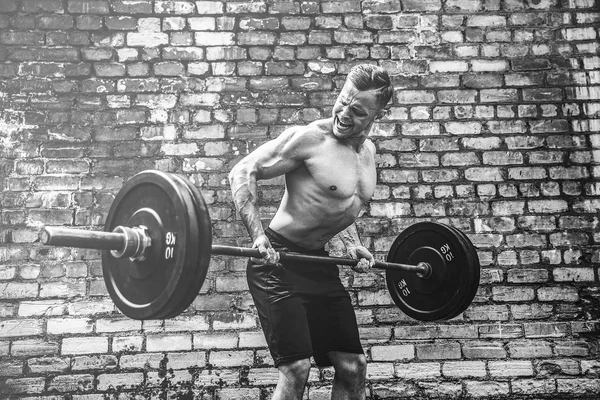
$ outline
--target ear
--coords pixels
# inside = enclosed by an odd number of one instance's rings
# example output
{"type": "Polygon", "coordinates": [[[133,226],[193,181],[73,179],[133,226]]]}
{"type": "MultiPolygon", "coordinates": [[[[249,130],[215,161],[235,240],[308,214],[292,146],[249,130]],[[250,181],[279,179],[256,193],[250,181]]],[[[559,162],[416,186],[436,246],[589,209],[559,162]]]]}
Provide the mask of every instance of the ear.
{"type": "Polygon", "coordinates": [[[384,118],[388,116],[391,112],[392,111],[388,108],[382,108],[377,114],[375,118],[377,120],[383,119],[384,118]]]}

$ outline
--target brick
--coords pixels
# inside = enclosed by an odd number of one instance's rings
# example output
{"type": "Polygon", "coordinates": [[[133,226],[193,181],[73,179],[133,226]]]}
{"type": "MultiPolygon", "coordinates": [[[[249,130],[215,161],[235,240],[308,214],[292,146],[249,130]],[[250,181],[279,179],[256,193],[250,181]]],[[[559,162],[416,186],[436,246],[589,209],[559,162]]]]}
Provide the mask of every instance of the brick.
{"type": "MultiPolygon", "coordinates": [[[[143,336],[118,336],[113,338],[112,343],[112,351],[115,353],[123,352],[140,351],[142,350],[142,346],[143,336]]],[[[123,356],[121,356],[121,361],[122,363],[123,356]]]]}
{"type": "Polygon", "coordinates": [[[154,32],[149,32],[139,33],[131,32],[126,34],[127,45],[137,47],[137,46],[149,48],[155,47],[168,44],[168,34],[164,33],[154,32]]]}
{"type": "Polygon", "coordinates": [[[36,336],[42,334],[43,330],[42,324],[43,320],[31,319],[20,319],[16,320],[4,320],[0,321],[0,338],[5,338],[27,336],[36,336]]]}
{"type": "Polygon", "coordinates": [[[0,35],[0,43],[7,45],[12,45],[31,46],[42,45],[44,40],[44,34],[40,32],[2,32],[0,35]]]}
{"type": "Polygon", "coordinates": [[[157,369],[161,367],[161,363],[165,362],[165,357],[163,353],[143,353],[141,354],[123,355],[120,357],[119,364],[120,369],[124,370],[133,369],[157,369]]]}
{"type": "Polygon", "coordinates": [[[6,391],[11,394],[27,394],[42,393],[45,388],[45,377],[33,377],[31,378],[12,378],[6,379],[3,386],[6,391]]]}
{"type": "Polygon", "coordinates": [[[407,0],[402,3],[404,11],[435,11],[440,10],[442,6],[441,1],[437,0],[429,0],[421,1],[411,0],[407,0]]]}
{"type": "Polygon", "coordinates": [[[479,305],[477,306],[472,306],[465,311],[465,317],[471,320],[478,321],[508,321],[509,317],[509,313],[507,305],[479,305]]]}
{"type": "Polygon", "coordinates": [[[442,373],[444,377],[455,378],[485,377],[487,375],[486,366],[484,362],[480,361],[452,361],[450,362],[444,362],[442,369],[442,373]]]}
{"type": "Polygon", "coordinates": [[[417,359],[422,360],[441,359],[439,360],[460,359],[461,355],[460,345],[457,343],[447,342],[443,344],[416,344],[416,351],[417,359]]]}
{"type": "Polygon", "coordinates": [[[82,392],[89,392],[93,390],[94,386],[94,377],[91,375],[61,375],[53,377],[50,381],[48,386],[48,390],[52,391],[63,392],[71,392],[75,391],[82,392]]]}
{"type": "Polygon", "coordinates": [[[558,301],[575,302],[579,300],[579,296],[577,291],[575,288],[565,287],[546,287],[538,289],[537,297],[541,301],[558,301]]]}
{"type": "Polygon", "coordinates": [[[69,29],[74,27],[73,17],[65,15],[52,15],[50,16],[42,16],[37,19],[37,24],[39,29],[48,30],[69,29]]]}
{"type": "Polygon", "coordinates": [[[192,14],[195,10],[195,6],[194,3],[186,1],[157,1],[154,6],[154,12],[159,14],[180,15],[192,14]]]}
{"type": "Polygon", "coordinates": [[[367,363],[367,379],[372,380],[379,380],[392,378],[394,375],[394,363],[367,363]]]}
{"type": "Polygon", "coordinates": [[[211,351],[209,357],[209,363],[216,367],[225,367],[248,366],[252,365],[254,361],[254,355],[253,351],[244,350],[242,351],[211,351]]]}
{"type": "Polygon", "coordinates": [[[517,97],[518,93],[516,89],[484,89],[480,91],[480,101],[483,103],[491,102],[496,103],[500,102],[513,103],[517,102],[517,97]]]}
{"type": "Polygon", "coordinates": [[[524,325],[524,332],[526,338],[542,338],[547,337],[554,338],[558,338],[566,336],[568,332],[568,324],[564,323],[529,323],[524,325]]]}
{"type": "Polygon", "coordinates": [[[518,379],[511,382],[513,393],[522,395],[527,394],[549,394],[554,393],[556,389],[556,385],[554,380],[548,380],[518,379]]]}
{"type": "Polygon", "coordinates": [[[323,1],[321,5],[322,12],[326,14],[334,14],[354,12],[360,12],[361,10],[360,2],[355,0],[351,0],[349,1],[323,1]]]}
{"type": "MultiPolygon", "coordinates": [[[[227,32],[196,32],[194,35],[194,41],[197,46],[228,46],[235,45],[234,34],[227,32]]],[[[273,41],[266,39],[266,33],[264,38],[256,35],[242,37],[241,33],[238,39],[239,45],[246,45],[247,44],[252,45],[267,44],[262,41],[271,42],[273,41]]]]}
{"type": "Polygon", "coordinates": [[[579,364],[576,360],[568,359],[553,359],[549,360],[542,360],[538,363],[537,367],[539,371],[538,375],[545,376],[551,376],[556,374],[569,375],[574,376],[580,374],[580,369],[579,364]]]}
{"type": "Polygon", "coordinates": [[[116,356],[108,355],[102,355],[98,356],[93,356],[73,357],[71,367],[71,371],[78,371],[101,370],[99,371],[115,369],[118,365],[118,361],[116,356]]]}
{"type": "Polygon", "coordinates": [[[480,397],[485,397],[504,396],[508,395],[510,390],[508,383],[501,382],[485,381],[466,381],[466,391],[467,395],[475,398],[480,397]]]}
{"type": "Polygon", "coordinates": [[[414,345],[393,345],[389,346],[373,346],[371,349],[371,359],[376,362],[381,361],[411,360],[415,358],[415,349],[414,345]]]}
{"type": "Polygon", "coordinates": [[[482,358],[486,359],[499,358],[507,358],[507,352],[502,344],[503,343],[484,341],[475,342],[469,342],[464,344],[462,349],[464,357],[469,358],[482,358]]]}
{"type": "Polygon", "coordinates": [[[180,334],[178,335],[151,335],[147,336],[146,343],[146,351],[170,351],[191,350],[192,346],[192,336],[188,334],[180,334]]]}
{"type": "Polygon", "coordinates": [[[509,66],[507,61],[503,60],[472,60],[471,63],[471,67],[473,72],[502,72],[508,70],[509,66]]]}
{"type": "Polygon", "coordinates": [[[221,400],[252,400],[260,397],[260,388],[220,388],[216,390],[217,397],[221,400]]]}
{"type": "Polygon", "coordinates": [[[491,361],[488,363],[488,367],[491,377],[527,377],[534,376],[534,372],[533,367],[531,361],[491,361]]]}
{"type": "Polygon", "coordinates": [[[11,355],[18,357],[32,357],[50,355],[58,354],[59,348],[59,344],[55,342],[47,342],[41,339],[27,339],[25,340],[14,340],[11,347],[11,355]]]}
{"type": "Polygon", "coordinates": [[[19,376],[23,374],[23,361],[12,361],[9,360],[0,362],[0,376],[3,377],[15,376],[19,376]]]}
{"type": "Polygon", "coordinates": [[[184,353],[171,353],[167,354],[167,359],[168,361],[167,366],[173,369],[200,368],[206,366],[206,352],[186,352],[184,353]]]}
{"type": "Polygon", "coordinates": [[[426,362],[421,362],[417,363],[402,363],[394,365],[394,375],[399,378],[403,379],[420,380],[428,380],[441,377],[441,368],[440,363],[426,362]]]}
{"type": "Polygon", "coordinates": [[[132,373],[106,374],[101,374],[97,376],[97,390],[102,391],[106,391],[110,389],[114,389],[118,390],[122,389],[133,388],[142,384],[144,380],[144,374],[141,372],[136,372],[132,373]]]}
{"type": "Polygon", "coordinates": [[[529,283],[546,282],[548,279],[548,271],[541,269],[526,269],[521,268],[517,269],[512,269],[508,271],[507,276],[507,281],[511,283],[529,283]]]}
{"type": "Polygon", "coordinates": [[[109,1],[89,0],[69,0],[67,3],[67,9],[69,13],[78,14],[109,14],[109,1]]]}
{"type": "Polygon", "coordinates": [[[556,268],[552,270],[553,277],[555,282],[593,282],[595,279],[594,274],[594,270],[591,268],[569,268],[565,267],[563,268],[556,268]]]}
{"type": "Polygon", "coordinates": [[[62,341],[61,352],[63,355],[67,355],[71,354],[78,355],[88,354],[105,353],[108,351],[108,338],[104,337],[73,337],[71,338],[64,338],[62,341]]]}
{"type": "Polygon", "coordinates": [[[48,319],[46,329],[49,334],[63,335],[64,334],[87,333],[91,333],[94,325],[92,320],[88,319],[59,318],[58,318],[48,319]]]}
{"type": "Polygon", "coordinates": [[[0,283],[0,292],[3,293],[3,299],[13,299],[28,298],[37,297],[38,291],[38,283],[5,282],[7,283],[0,283]]]}

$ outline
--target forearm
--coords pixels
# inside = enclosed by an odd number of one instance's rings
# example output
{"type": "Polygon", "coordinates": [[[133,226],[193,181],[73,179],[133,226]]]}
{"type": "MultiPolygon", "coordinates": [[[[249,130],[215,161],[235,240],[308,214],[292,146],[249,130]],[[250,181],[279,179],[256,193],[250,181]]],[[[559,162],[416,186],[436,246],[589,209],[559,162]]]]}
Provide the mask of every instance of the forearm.
{"type": "Polygon", "coordinates": [[[346,248],[359,246],[363,246],[362,245],[358,232],[355,222],[342,231],[338,233],[338,236],[344,244],[346,248]]]}
{"type": "Polygon", "coordinates": [[[229,175],[229,179],[232,192],[233,202],[252,240],[256,240],[256,238],[264,233],[260,217],[259,209],[257,203],[257,184],[256,173],[244,167],[234,168],[229,175]]]}

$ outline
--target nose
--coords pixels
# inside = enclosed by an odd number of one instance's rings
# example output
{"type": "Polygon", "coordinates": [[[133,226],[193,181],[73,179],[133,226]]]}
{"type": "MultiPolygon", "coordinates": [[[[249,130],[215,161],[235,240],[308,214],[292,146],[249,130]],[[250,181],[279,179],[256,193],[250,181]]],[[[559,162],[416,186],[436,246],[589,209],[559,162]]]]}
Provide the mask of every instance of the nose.
{"type": "Polygon", "coordinates": [[[341,112],[340,111],[340,116],[344,118],[348,118],[350,117],[350,113],[349,108],[348,106],[343,106],[341,112]]]}

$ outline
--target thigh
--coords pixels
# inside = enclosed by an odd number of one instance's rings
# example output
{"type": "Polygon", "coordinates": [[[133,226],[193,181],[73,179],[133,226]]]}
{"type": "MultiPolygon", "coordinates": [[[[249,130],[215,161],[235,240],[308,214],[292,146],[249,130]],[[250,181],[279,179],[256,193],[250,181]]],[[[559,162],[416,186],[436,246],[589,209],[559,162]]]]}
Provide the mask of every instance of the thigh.
{"type": "Polygon", "coordinates": [[[348,293],[342,289],[341,291],[333,293],[330,295],[312,303],[309,309],[308,317],[313,348],[313,354],[316,364],[320,366],[329,366],[333,364],[328,355],[329,352],[339,352],[355,354],[363,354],[355,313],[348,293]]]}
{"type": "Polygon", "coordinates": [[[312,354],[312,349],[310,333],[305,304],[298,296],[287,276],[285,269],[277,266],[270,266],[256,265],[249,261],[247,269],[247,277],[249,286],[259,317],[263,331],[276,367],[282,363],[309,358],[312,354]]]}

